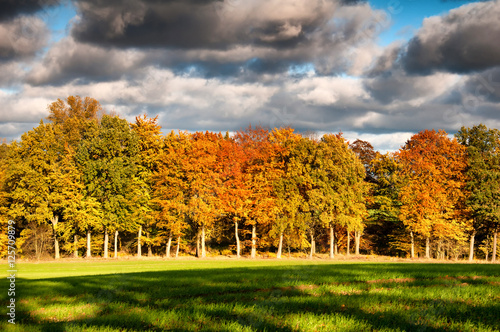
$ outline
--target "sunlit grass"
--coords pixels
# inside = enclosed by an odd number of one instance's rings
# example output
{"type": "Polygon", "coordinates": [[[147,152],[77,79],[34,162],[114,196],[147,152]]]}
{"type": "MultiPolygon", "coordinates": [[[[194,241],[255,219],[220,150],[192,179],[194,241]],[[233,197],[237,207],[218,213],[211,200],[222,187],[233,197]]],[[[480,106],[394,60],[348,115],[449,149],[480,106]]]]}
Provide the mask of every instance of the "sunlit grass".
{"type": "MultiPolygon", "coordinates": [[[[500,331],[500,265],[448,264],[361,263],[295,260],[191,260],[159,261],[97,261],[70,263],[60,263],[20,264],[16,288],[17,314],[15,327],[2,321],[0,329],[21,331],[315,331],[500,331]]],[[[0,286],[6,290],[7,283],[2,280],[0,286]]],[[[5,293],[1,300],[8,300],[5,293]]]]}

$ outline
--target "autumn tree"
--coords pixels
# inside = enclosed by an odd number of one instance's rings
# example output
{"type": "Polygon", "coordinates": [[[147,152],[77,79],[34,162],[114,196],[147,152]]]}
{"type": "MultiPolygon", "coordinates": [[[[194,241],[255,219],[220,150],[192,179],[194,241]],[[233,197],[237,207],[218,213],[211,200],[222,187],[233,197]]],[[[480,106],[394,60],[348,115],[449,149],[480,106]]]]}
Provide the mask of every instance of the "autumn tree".
{"type": "MultiPolygon", "coordinates": [[[[161,132],[161,126],[157,125],[158,117],[149,118],[145,115],[140,117],[136,117],[136,121],[130,126],[138,138],[138,148],[139,152],[137,166],[138,167],[136,180],[137,182],[138,195],[134,197],[143,199],[137,199],[137,208],[135,209],[138,219],[143,220],[146,227],[147,236],[148,256],[152,256],[151,244],[162,240],[160,236],[156,239],[151,237],[151,233],[154,221],[152,190],[153,184],[153,174],[159,170],[159,159],[164,145],[161,132]]],[[[141,252],[141,239],[138,237],[138,251],[139,257],[141,252]]],[[[116,240],[118,230],[114,232],[116,240]]],[[[140,225],[140,231],[142,231],[142,225],[140,225]]]]}
{"type": "MultiPolygon", "coordinates": [[[[128,231],[135,229],[143,221],[132,217],[133,205],[141,195],[145,195],[146,190],[142,188],[137,174],[138,136],[131,130],[127,121],[116,117],[104,115],[99,126],[95,124],[91,130],[87,131],[79,147],[76,158],[83,172],[86,194],[96,200],[100,205],[102,213],[101,227],[104,233],[104,257],[108,258],[109,231],[121,228],[128,231]]],[[[90,229],[88,229],[87,238],[90,243],[90,229]]]]}
{"type": "Polygon", "coordinates": [[[249,174],[243,172],[243,168],[247,161],[245,153],[241,145],[236,143],[234,139],[227,134],[221,142],[221,145],[217,152],[217,171],[220,181],[220,185],[218,191],[218,201],[221,213],[231,220],[234,226],[234,231],[236,243],[236,256],[240,259],[241,251],[241,245],[239,227],[248,217],[248,210],[250,207],[250,201],[248,198],[251,192],[250,189],[249,174]]]}
{"type": "Polygon", "coordinates": [[[300,170],[297,166],[297,160],[295,153],[297,146],[302,139],[301,135],[294,133],[294,130],[290,128],[275,129],[270,134],[270,141],[278,146],[276,155],[277,163],[277,167],[281,167],[281,175],[274,180],[273,185],[273,196],[275,200],[274,210],[275,218],[271,228],[271,235],[277,236],[279,240],[278,245],[277,258],[282,258],[283,243],[283,239],[285,231],[292,228],[301,229],[303,225],[299,224],[299,218],[300,208],[303,203],[303,197],[300,193],[299,189],[300,183],[300,170]]]}
{"type": "MultiPolygon", "coordinates": [[[[356,237],[356,252],[359,253],[359,241],[363,227],[363,218],[366,214],[365,195],[367,192],[367,186],[364,181],[365,177],[365,170],[361,161],[351,149],[341,134],[327,134],[322,137],[319,148],[318,160],[319,181],[323,202],[322,223],[330,232],[330,257],[333,258],[334,254],[334,228],[335,224],[339,223],[346,228],[349,236],[350,231],[355,231],[356,237]]],[[[349,254],[349,247],[347,251],[349,254]]]]}
{"type": "Polygon", "coordinates": [[[68,143],[74,148],[79,144],[88,128],[90,123],[99,119],[103,113],[103,109],[98,101],[92,98],[88,97],[83,98],[79,96],[69,96],[65,100],[59,99],[48,106],[49,113],[48,120],[61,127],[61,131],[64,137],[63,140],[68,143]]]}
{"type": "Polygon", "coordinates": [[[403,185],[399,195],[402,204],[400,212],[400,218],[409,229],[411,238],[411,257],[414,258],[414,233],[421,234],[426,240],[426,258],[430,258],[430,239],[433,234],[438,240],[438,247],[443,239],[449,239],[460,240],[466,227],[466,218],[461,207],[464,197],[464,183],[463,172],[466,165],[465,148],[454,139],[450,140],[444,131],[425,130],[413,136],[398,153],[397,157],[402,166],[403,185]]]}
{"type": "Polygon", "coordinates": [[[495,261],[496,257],[496,246],[497,234],[500,222],[500,132],[496,129],[488,129],[485,125],[481,124],[470,128],[462,127],[460,131],[455,135],[459,142],[467,148],[468,163],[466,171],[467,179],[466,187],[469,193],[466,203],[470,209],[473,220],[473,226],[470,235],[470,239],[469,260],[472,261],[474,257],[474,242],[477,232],[489,229],[493,229],[493,253],[492,260],[495,261]]]}
{"type": "Polygon", "coordinates": [[[375,181],[375,175],[373,174],[371,165],[376,156],[376,153],[373,147],[369,142],[358,139],[349,144],[349,148],[354,152],[363,165],[365,169],[366,174],[365,181],[372,183],[375,181]]]}
{"type": "Polygon", "coordinates": [[[8,176],[6,182],[6,186],[9,193],[10,203],[10,213],[13,218],[41,224],[50,222],[53,232],[55,259],[60,258],[59,241],[59,233],[60,223],[66,216],[70,210],[75,209],[82,199],[82,184],[79,172],[75,164],[71,147],[63,143],[61,131],[58,125],[42,123],[37,127],[22,136],[20,143],[13,143],[12,148],[13,156],[9,163],[8,176]]]}
{"type": "Polygon", "coordinates": [[[0,233],[0,258],[7,254],[8,238],[8,219],[9,221],[8,212],[8,193],[6,189],[5,183],[7,174],[6,173],[8,165],[9,150],[10,150],[9,146],[4,140],[0,145],[0,233]]]}
{"type": "Polygon", "coordinates": [[[188,226],[186,221],[188,212],[188,208],[189,186],[186,166],[187,160],[187,154],[191,142],[189,134],[181,132],[177,135],[172,131],[163,139],[163,148],[159,158],[159,168],[157,173],[153,174],[153,202],[157,207],[154,211],[157,227],[167,240],[166,247],[166,257],[169,258],[173,237],[177,240],[176,258],[179,252],[181,238],[188,226]]]}
{"type": "Polygon", "coordinates": [[[251,258],[256,258],[257,238],[257,225],[266,226],[270,224],[274,217],[273,211],[275,202],[272,196],[273,184],[275,180],[279,175],[280,170],[276,163],[276,145],[269,141],[269,131],[261,127],[252,128],[251,126],[245,130],[237,132],[234,138],[237,144],[240,144],[246,155],[243,167],[243,172],[247,175],[248,179],[249,196],[248,213],[246,217],[246,223],[252,227],[252,235],[251,258]]]}
{"type": "Polygon", "coordinates": [[[191,137],[191,141],[186,152],[187,157],[184,164],[188,185],[188,214],[190,219],[198,230],[197,239],[201,239],[201,258],[206,257],[206,249],[205,244],[206,234],[214,225],[216,219],[219,214],[218,191],[220,187],[220,178],[218,173],[217,156],[220,145],[223,138],[221,134],[196,132],[191,137]]]}

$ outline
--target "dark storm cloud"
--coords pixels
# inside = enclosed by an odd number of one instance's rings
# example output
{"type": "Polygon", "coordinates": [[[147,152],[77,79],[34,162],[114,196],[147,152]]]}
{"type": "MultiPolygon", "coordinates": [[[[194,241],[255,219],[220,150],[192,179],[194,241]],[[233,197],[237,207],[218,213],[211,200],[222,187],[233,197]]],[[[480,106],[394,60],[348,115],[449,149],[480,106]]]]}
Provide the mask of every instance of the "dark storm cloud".
{"type": "Polygon", "coordinates": [[[304,41],[307,35],[326,22],[334,9],[335,0],[325,4],[319,1],[310,1],[311,15],[299,11],[303,8],[292,8],[296,12],[279,13],[283,3],[274,6],[277,13],[261,13],[263,1],[248,2],[227,0],[223,1],[183,1],[131,0],[127,1],[79,0],[77,4],[82,20],[74,26],[73,35],[80,41],[125,48],[130,47],[153,47],[191,49],[227,49],[236,44],[251,44],[262,45],[278,48],[291,48],[304,41]]]}
{"type": "Polygon", "coordinates": [[[188,66],[193,63],[209,72],[223,64],[230,64],[225,69],[230,71],[238,66],[257,72],[284,72],[292,63],[314,62],[317,71],[323,74],[339,73],[347,70],[351,61],[344,55],[359,44],[370,42],[377,32],[371,27],[376,23],[378,12],[371,9],[369,5],[361,1],[315,0],[299,0],[292,2],[271,0],[181,1],[131,0],[125,1],[79,0],[76,4],[81,18],[73,27],[72,36],[78,41],[108,48],[158,50],[164,52],[158,62],[170,68],[188,66]]]}
{"type": "Polygon", "coordinates": [[[20,15],[26,15],[33,14],[43,9],[48,7],[57,5],[61,1],[57,0],[2,0],[0,3],[0,22],[2,21],[9,20],[20,15]]]}
{"type": "Polygon", "coordinates": [[[36,17],[22,16],[9,21],[0,22],[0,62],[8,62],[14,60],[22,60],[28,57],[32,57],[45,45],[49,35],[49,31],[44,22],[40,19],[36,17]]]}
{"type": "Polygon", "coordinates": [[[446,16],[437,16],[425,19],[422,27],[417,33],[415,37],[411,39],[402,55],[401,62],[403,66],[409,73],[426,75],[436,71],[444,71],[456,73],[466,73],[483,70],[500,65],[500,26],[499,22],[500,14],[500,1],[490,1],[488,2],[472,3],[450,11],[446,16]]]}
{"type": "Polygon", "coordinates": [[[213,1],[179,1],[133,0],[125,1],[79,0],[77,4],[82,19],[75,27],[73,31],[75,38],[81,41],[104,45],[112,45],[118,47],[162,47],[166,46],[183,48],[204,47],[221,47],[221,36],[215,33],[218,25],[218,18],[213,1]]]}

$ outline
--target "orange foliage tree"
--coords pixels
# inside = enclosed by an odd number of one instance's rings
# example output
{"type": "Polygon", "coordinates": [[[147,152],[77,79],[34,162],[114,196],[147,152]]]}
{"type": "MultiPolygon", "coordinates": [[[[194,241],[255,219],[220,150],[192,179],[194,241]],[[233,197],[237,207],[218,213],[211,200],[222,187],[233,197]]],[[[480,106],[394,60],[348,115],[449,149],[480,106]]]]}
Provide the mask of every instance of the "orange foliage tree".
{"type": "Polygon", "coordinates": [[[403,185],[399,195],[402,204],[400,214],[401,219],[411,233],[411,258],[415,257],[414,244],[414,235],[418,234],[426,239],[426,258],[430,258],[430,239],[433,235],[440,245],[443,239],[461,240],[468,225],[467,215],[463,205],[465,197],[464,188],[464,172],[466,165],[465,148],[454,139],[449,139],[445,131],[425,130],[413,136],[398,153],[397,157],[402,166],[401,172],[403,185]]]}
{"type": "Polygon", "coordinates": [[[243,167],[247,161],[246,156],[241,145],[236,143],[234,139],[229,137],[229,133],[225,135],[217,154],[217,170],[220,181],[220,186],[218,192],[220,208],[221,213],[228,217],[234,223],[234,228],[236,244],[236,252],[238,259],[241,254],[241,243],[239,235],[239,227],[240,223],[245,221],[248,216],[248,211],[251,202],[250,197],[249,174],[243,172],[243,167]]]}
{"type": "Polygon", "coordinates": [[[249,190],[247,215],[245,217],[245,223],[252,226],[252,235],[251,258],[256,258],[257,238],[257,225],[266,226],[270,224],[274,217],[273,212],[275,201],[272,196],[273,183],[280,173],[280,169],[276,160],[276,155],[278,146],[269,140],[269,131],[261,127],[252,128],[251,126],[245,130],[237,132],[235,136],[236,143],[240,144],[245,154],[245,162],[242,169],[247,176],[248,190],[249,190]]]}

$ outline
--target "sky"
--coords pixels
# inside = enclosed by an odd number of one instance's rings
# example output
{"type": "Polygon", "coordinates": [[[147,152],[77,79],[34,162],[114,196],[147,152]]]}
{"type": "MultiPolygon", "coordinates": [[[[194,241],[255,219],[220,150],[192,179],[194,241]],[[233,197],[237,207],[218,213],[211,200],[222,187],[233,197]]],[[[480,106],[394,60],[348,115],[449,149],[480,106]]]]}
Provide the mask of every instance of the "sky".
{"type": "Polygon", "coordinates": [[[371,143],[379,151],[396,151],[414,134],[425,129],[443,129],[452,135],[463,126],[469,127],[481,123],[491,128],[500,128],[500,1],[431,0],[126,0],[0,0],[0,137],[15,141],[48,116],[47,106],[59,98],[64,99],[71,95],[89,96],[98,100],[108,112],[113,112],[130,121],[142,114],[157,116],[164,133],[171,130],[233,132],[246,128],[251,124],[272,128],[290,126],[300,132],[333,133],[342,132],[348,140],[362,139],[371,143]]]}

